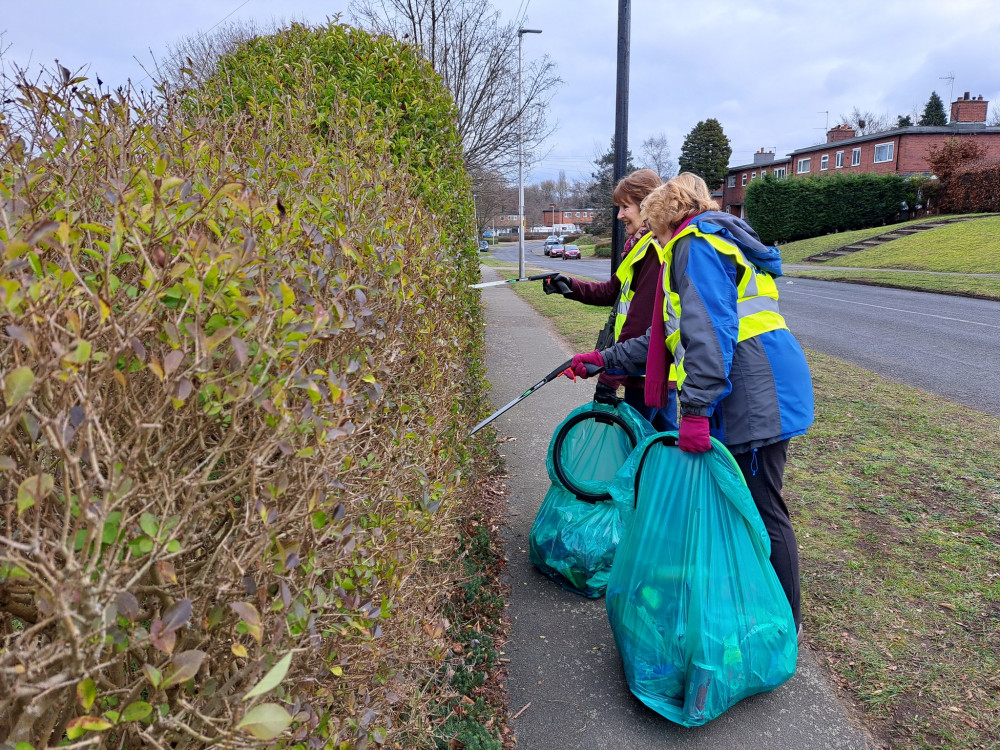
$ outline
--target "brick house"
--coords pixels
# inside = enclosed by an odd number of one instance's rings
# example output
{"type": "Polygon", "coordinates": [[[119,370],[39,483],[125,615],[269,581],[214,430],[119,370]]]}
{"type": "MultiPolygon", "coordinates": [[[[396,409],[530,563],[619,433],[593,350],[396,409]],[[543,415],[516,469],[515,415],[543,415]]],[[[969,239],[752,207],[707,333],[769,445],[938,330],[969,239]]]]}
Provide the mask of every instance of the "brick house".
{"type": "Polygon", "coordinates": [[[498,235],[505,235],[517,233],[519,224],[517,211],[516,208],[513,212],[509,211],[499,213],[488,222],[488,226],[495,229],[498,235]]]}
{"type": "Polygon", "coordinates": [[[713,197],[719,202],[723,210],[745,219],[744,202],[745,187],[753,180],[771,173],[779,178],[787,176],[790,163],[790,159],[786,157],[775,158],[775,151],[766,151],[762,148],[754,154],[754,159],[752,163],[729,168],[728,175],[722,186],[720,199],[717,192],[712,193],[713,197]]]}
{"type": "Polygon", "coordinates": [[[757,152],[753,164],[731,167],[723,187],[722,209],[744,218],[744,189],[755,172],[769,171],[778,176],[792,177],[859,172],[894,173],[905,175],[930,174],[929,156],[932,149],[942,147],[949,138],[973,138],[986,149],[986,158],[1000,158],[1000,127],[985,125],[988,104],[981,95],[972,99],[967,91],[963,97],[952,103],[950,122],[944,126],[909,126],[860,136],[848,125],[839,125],[827,131],[826,143],[793,150],[785,159],[774,159],[774,152],[757,152]]]}
{"type": "Polygon", "coordinates": [[[581,227],[591,223],[596,215],[596,209],[590,208],[557,209],[553,207],[548,209],[544,209],[542,213],[542,224],[549,227],[559,224],[574,224],[581,227]]]}

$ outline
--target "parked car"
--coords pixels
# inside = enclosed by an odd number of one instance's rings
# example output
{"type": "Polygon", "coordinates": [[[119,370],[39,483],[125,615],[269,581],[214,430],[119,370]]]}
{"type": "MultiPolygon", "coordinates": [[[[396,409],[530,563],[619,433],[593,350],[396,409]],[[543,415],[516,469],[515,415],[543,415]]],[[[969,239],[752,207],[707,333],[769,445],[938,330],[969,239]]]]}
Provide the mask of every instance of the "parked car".
{"type": "Polygon", "coordinates": [[[481,240],[479,244],[479,250],[482,252],[488,252],[490,249],[490,243],[485,240],[481,240]]]}
{"type": "Polygon", "coordinates": [[[564,245],[563,258],[564,260],[569,259],[581,259],[581,252],[578,246],[574,244],[564,245]]]}
{"type": "Polygon", "coordinates": [[[564,246],[561,244],[555,244],[548,247],[548,255],[554,258],[562,258],[564,251],[564,246]]]}
{"type": "Polygon", "coordinates": [[[489,229],[486,229],[483,233],[483,237],[486,238],[492,238],[493,236],[493,231],[489,229]]]}

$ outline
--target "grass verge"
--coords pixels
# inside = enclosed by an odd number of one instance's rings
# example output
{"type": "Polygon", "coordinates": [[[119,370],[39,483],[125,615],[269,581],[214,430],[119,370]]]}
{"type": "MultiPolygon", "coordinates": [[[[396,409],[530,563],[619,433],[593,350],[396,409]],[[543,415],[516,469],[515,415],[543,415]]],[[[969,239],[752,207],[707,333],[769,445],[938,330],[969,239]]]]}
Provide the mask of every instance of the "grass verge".
{"type": "MultiPolygon", "coordinates": [[[[797,263],[809,256],[866,239],[910,225],[949,218],[953,215],[943,215],[931,217],[884,226],[825,235],[789,243],[780,246],[783,263],[797,263]]],[[[864,255],[869,251],[861,251],[864,255]]],[[[932,232],[939,230],[928,230],[932,232]]]]}
{"type": "Polygon", "coordinates": [[[969,274],[936,274],[883,270],[871,270],[867,269],[847,270],[829,270],[789,271],[785,276],[875,285],[896,288],[972,297],[1000,301],[1000,277],[993,277],[969,274]]]}
{"type": "MultiPolygon", "coordinates": [[[[808,645],[828,664],[832,675],[859,705],[871,730],[893,750],[1000,748],[1000,482],[995,467],[1000,450],[1000,421],[810,351],[818,418],[808,435],[793,440],[786,477],[786,494],[801,546],[805,622],[808,645]]],[[[509,287],[549,318],[579,352],[590,349],[608,311],[573,304],[555,295],[547,297],[536,285],[520,284],[509,287]]]]}
{"type": "Polygon", "coordinates": [[[871,268],[888,268],[928,271],[970,273],[1000,273],[1000,217],[992,216],[985,218],[955,223],[907,236],[876,247],[846,256],[833,262],[837,265],[871,268]]]}

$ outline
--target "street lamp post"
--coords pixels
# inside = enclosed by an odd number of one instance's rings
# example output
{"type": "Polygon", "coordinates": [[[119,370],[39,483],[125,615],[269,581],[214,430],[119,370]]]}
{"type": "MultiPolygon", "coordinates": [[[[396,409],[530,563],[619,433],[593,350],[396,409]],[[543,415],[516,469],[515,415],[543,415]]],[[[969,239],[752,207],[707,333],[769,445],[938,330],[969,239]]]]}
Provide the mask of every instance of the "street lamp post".
{"type": "Polygon", "coordinates": [[[522,39],[524,34],[541,34],[542,30],[518,28],[518,80],[517,84],[518,92],[518,174],[519,196],[519,244],[518,248],[519,268],[519,279],[525,279],[524,242],[524,201],[523,178],[523,128],[522,119],[523,115],[522,90],[522,39]]]}

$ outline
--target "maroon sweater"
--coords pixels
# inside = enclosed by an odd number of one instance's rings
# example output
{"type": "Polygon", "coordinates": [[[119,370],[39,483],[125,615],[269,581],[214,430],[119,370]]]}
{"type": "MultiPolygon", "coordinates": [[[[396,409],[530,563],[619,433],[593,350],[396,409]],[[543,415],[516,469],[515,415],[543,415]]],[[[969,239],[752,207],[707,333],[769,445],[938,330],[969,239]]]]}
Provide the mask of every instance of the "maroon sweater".
{"type": "MultiPolygon", "coordinates": [[[[652,322],[654,303],[661,265],[657,252],[651,246],[640,261],[635,265],[632,288],[635,292],[624,325],[616,341],[624,341],[644,335],[652,322]]],[[[621,282],[615,274],[606,282],[588,282],[573,278],[572,291],[565,297],[590,305],[611,307],[616,300],[621,288],[621,282]]],[[[612,387],[622,383],[628,388],[643,388],[643,378],[601,374],[600,381],[612,387]]],[[[623,258],[631,249],[649,230],[644,228],[628,239],[623,254],[623,258]]]]}

